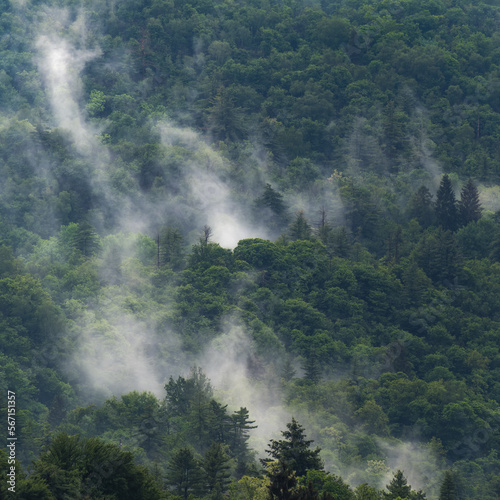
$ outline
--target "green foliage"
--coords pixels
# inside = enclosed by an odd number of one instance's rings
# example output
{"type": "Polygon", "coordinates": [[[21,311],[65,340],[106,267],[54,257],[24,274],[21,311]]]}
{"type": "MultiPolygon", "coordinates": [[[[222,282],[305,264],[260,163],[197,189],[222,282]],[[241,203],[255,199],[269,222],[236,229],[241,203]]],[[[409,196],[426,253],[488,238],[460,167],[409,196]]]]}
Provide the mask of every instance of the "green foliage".
{"type": "Polygon", "coordinates": [[[305,439],[304,429],[293,417],[291,422],[287,424],[287,430],[282,431],[283,439],[278,441],[274,440],[270,441],[269,449],[265,451],[272,458],[262,460],[263,465],[269,464],[273,460],[277,460],[283,470],[279,473],[285,473],[284,467],[288,468],[293,471],[298,476],[302,476],[306,474],[308,470],[323,470],[323,464],[319,456],[320,451],[319,447],[313,450],[309,448],[313,441],[305,439]]]}
{"type": "Polygon", "coordinates": [[[167,466],[167,476],[166,478],[167,484],[173,488],[177,495],[181,496],[186,500],[190,493],[200,488],[201,476],[201,471],[200,466],[193,453],[189,448],[181,448],[173,455],[167,466]]]}
{"type": "Polygon", "coordinates": [[[437,223],[445,230],[455,231],[458,227],[459,221],[459,216],[455,196],[450,179],[446,173],[442,178],[436,197],[436,207],[435,207],[437,223]]]}
{"type": "MultiPolygon", "coordinates": [[[[70,1],[51,28],[50,45],[58,39],[71,56],[58,61],[68,79],[51,95],[53,79],[40,36],[47,15],[45,2],[0,2],[1,59],[0,199],[0,387],[20,394],[19,456],[25,466],[34,460],[31,476],[19,480],[19,498],[99,497],[159,498],[164,477],[177,495],[261,499],[268,493],[276,498],[351,497],[341,478],[353,473],[357,498],[381,498],[374,487],[388,453],[380,441],[440,439],[461,499],[494,498],[498,491],[499,329],[500,228],[495,197],[500,163],[500,120],[498,6],[495,2],[389,1],[308,2],[134,0],[81,6],[70,1]],[[215,391],[201,371],[166,381],[166,399],[138,391],[102,401],[99,406],[75,407],[97,399],[83,367],[89,351],[83,340],[91,336],[103,350],[131,326],[136,342],[146,333],[160,362],[150,370],[162,377],[185,359],[193,360],[215,341],[226,342],[229,318],[235,318],[247,349],[237,360],[257,392],[280,385],[285,399],[268,398],[268,406],[288,405],[289,412],[305,418],[332,474],[326,475],[311,454],[295,463],[275,465],[270,492],[267,480],[254,478],[253,450],[262,444],[249,438],[254,425],[247,409],[214,400],[215,391]],[[205,223],[245,237],[232,252],[212,240],[208,225],[201,240],[190,248],[205,223]],[[225,224],[222,212],[244,213],[245,222],[225,224]],[[157,472],[154,478],[132,462],[128,451],[157,472]],[[99,462],[112,459],[112,473],[99,478],[99,462]],[[433,202],[436,171],[446,171],[433,202]],[[277,241],[248,237],[253,228],[277,241]],[[58,427],[82,438],[55,437],[58,427]],[[458,204],[452,186],[462,185],[458,204]],[[308,477],[298,484],[293,469],[308,477]],[[89,491],[89,476],[99,479],[89,491]],[[196,471],[192,483],[183,473],[196,471]],[[108,444],[89,439],[100,435],[108,444]]],[[[289,451],[288,437],[271,445],[277,458],[289,451]]],[[[385,495],[419,497],[407,491],[400,476],[401,489],[385,495]]],[[[429,484],[429,495],[437,496],[439,487],[429,484]]]]}
{"type": "Polygon", "coordinates": [[[48,448],[34,464],[34,470],[28,481],[34,484],[46,484],[55,497],[68,496],[75,498],[81,495],[88,495],[98,497],[109,495],[125,499],[132,498],[138,499],[143,498],[160,499],[165,498],[165,494],[160,491],[149,472],[142,467],[135,464],[131,453],[123,451],[115,445],[107,444],[96,438],[84,439],[59,433],[53,440],[48,448]]]}

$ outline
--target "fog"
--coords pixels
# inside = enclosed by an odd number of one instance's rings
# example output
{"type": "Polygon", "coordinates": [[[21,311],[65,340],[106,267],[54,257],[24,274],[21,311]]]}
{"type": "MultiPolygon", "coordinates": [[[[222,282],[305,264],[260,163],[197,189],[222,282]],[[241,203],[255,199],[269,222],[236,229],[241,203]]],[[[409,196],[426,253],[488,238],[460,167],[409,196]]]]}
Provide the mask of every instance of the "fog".
{"type": "MultiPolygon", "coordinates": [[[[129,196],[113,188],[112,175],[117,168],[107,146],[99,139],[105,125],[89,119],[86,109],[88,96],[83,95],[82,74],[87,64],[102,56],[102,51],[87,41],[86,19],[83,13],[72,15],[69,10],[51,8],[43,10],[34,44],[37,66],[49,104],[54,127],[66,131],[80,157],[92,164],[90,183],[94,191],[103,197],[103,202],[118,212],[113,227],[102,223],[101,236],[106,238],[106,232],[122,235],[120,245],[110,245],[100,256],[99,279],[106,283],[101,294],[75,316],[76,343],[73,356],[64,369],[73,376],[80,378],[79,390],[89,402],[136,390],[153,392],[161,399],[164,395],[163,386],[170,376],[186,375],[194,364],[202,368],[215,386],[219,398],[233,409],[247,407],[258,428],[252,434],[252,445],[261,452],[270,438],[278,438],[292,416],[285,404],[277,365],[263,361],[242,321],[235,316],[223,320],[222,333],[197,355],[185,355],[180,337],[170,326],[168,314],[172,305],[168,299],[146,306],[135,293],[134,288],[141,279],[141,267],[133,241],[139,231],[151,237],[163,226],[186,226],[186,245],[197,242],[204,226],[211,227],[213,241],[231,250],[244,238],[271,238],[275,236],[251,219],[252,204],[272,177],[261,159],[259,143],[253,146],[251,171],[253,178],[237,186],[234,173],[235,166],[202,135],[195,130],[177,125],[166,117],[161,117],[150,123],[151,131],[158,135],[164,148],[180,148],[189,154],[178,179],[153,195],[142,193],[129,196]]],[[[319,210],[324,207],[333,226],[344,222],[344,209],[332,173],[319,178],[309,186],[285,192],[285,200],[292,215],[302,209],[312,225],[319,219],[319,210]]],[[[359,119],[348,145],[351,161],[351,173],[357,175],[360,162],[376,157],[381,169],[385,167],[385,160],[374,138],[365,130],[366,121],[359,119]]],[[[410,463],[416,449],[423,457],[426,451],[416,445],[399,443],[394,445],[380,442],[388,457],[388,466],[402,468],[410,463]]],[[[442,172],[432,157],[432,150],[427,137],[423,133],[416,144],[421,164],[434,184],[442,172]]],[[[425,487],[425,472],[412,470],[409,480],[412,486],[425,487]]],[[[203,55],[199,46],[194,64],[203,64],[203,55]]],[[[483,200],[495,197],[487,191],[482,190],[483,200]]],[[[329,459],[328,465],[335,469],[341,466],[329,459]]],[[[305,428],[312,423],[303,415],[305,428]]]]}

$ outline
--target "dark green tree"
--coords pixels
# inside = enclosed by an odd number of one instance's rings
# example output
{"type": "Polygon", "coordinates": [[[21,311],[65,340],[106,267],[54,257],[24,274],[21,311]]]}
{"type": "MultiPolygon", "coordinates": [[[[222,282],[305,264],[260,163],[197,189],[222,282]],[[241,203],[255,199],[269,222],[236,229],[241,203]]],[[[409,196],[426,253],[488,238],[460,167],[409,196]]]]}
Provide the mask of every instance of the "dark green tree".
{"type": "Polygon", "coordinates": [[[232,429],[232,423],[231,416],[228,415],[227,410],[227,405],[223,405],[212,399],[209,406],[209,411],[211,415],[211,420],[209,432],[209,439],[216,442],[225,443],[229,441],[232,429]]]}
{"type": "Polygon", "coordinates": [[[265,452],[272,458],[260,460],[266,466],[270,461],[275,460],[284,461],[299,477],[305,475],[309,469],[323,470],[323,464],[319,454],[321,448],[309,449],[313,440],[307,440],[303,428],[293,417],[291,422],[287,424],[287,430],[282,431],[283,440],[271,440],[269,447],[265,452]]]}
{"type": "Polygon", "coordinates": [[[470,178],[468,181],[463,187],[461,193],[461,198],[459,205],[460,223],[465,226],[471,222],[478,221],[481,217],[482,208],[480,203],[478,190],[470,178]]]}
{"type": "Polygon", "coordinates": [[[321,375],[318,358],[315,352],[311,352],[307,357],[304,363],[303,370],[304,368],[304,378],[314,384],[318,383],[321,379],[321,375]]]}
{"type": "Polygon", "coordinates": [[[439,500],[457,500],[458,498],[456,488],[453,479],[453,475],[450,471],[446,471],[444,477],[443,481],[440,488],[440,493],[439,500]]]}
{"type": "Polygon", "coordinates": [[[48,485],[51,492],[57,498],[119,498],[125,500],[160,500],[165,498],[165,493],[161,491],[151,474],[145,468],[134,464],[132,453],[121,450],[118,446],[104,442],[96,438],[83,439],[78,436],[70,436],[61,433],[54,438],[47,450],[34,463],[30,480],[38,483],[44,482],[48,485]]]}
{"type": "Polygon", "coordinates": [[[310,240],[312,233],[311,227],[306,219],[302,210],[297,213],[297,215],[295,219],[290,226],[289,233],[291,240],[310,240]]]}
{"type": "Polygon", "coordinates": [[[285,382],[288,382],[293,379],[296,373],[292,363],[291,358],[287,356],[283,364],[283,366],[281,370],[281,375],[285,382]]]}
{"type": "Polygon", "coordinates": [[[407,480],[400,469],[395,474],[390,484],[386,486],[388,491],[383,493],[385,499],[392,500],[398,499],[419,500],[425,500],[426,496],[421,490],[417,491],[412,490],[411,486],[407,484],[407,480]]]}
{"type": "Polygon", "coordinates": [[[279,459],[277,463],[269,463],[267,472],[270,480],[270,483],[268,489],[269,497],[268,495],[269,500],[295,500],[297,480],[295,473],[284,459],[279,459]]]}
{"type": "Polygon", "coordinates": [[[230,445],[232,453],[238,461],[237,468],[237,474],[242,475],[246,473],[248,467],[248,463],[253,460],[253,455],[248,445],[249,435],[249,431],[258,427],[254,425],[255,421],[251,421],[249,417],[249,412],[246,408],[242,407],[231,415],[232,428],[230,445]]]}
{"type": "Polygon", "coordinates": [[[216,95],[211,100],[212,107],[208,108],[208,125],[215,139],[220,140],[236,140],[242,136],[244,132],[240,109],[235,107],[234,103],[229,93],[225,88],[221,87],[217,91],[216,95]]]}
{"type": "Polygon", "coordinates": [[[433,222],[435,218],[435,213],[432,204],[432,196],[428,188],[422,185],[415,194],[411,198],[408,205],[408,217],[411,219],[416,219],[423,228],[429,227],[433,222]]]}
{"type": "Polygon", "coordinates": [[[427,276],[436,282],[441,282],[445,280],[452,281],[456,277],[462,262],[462,257],[457,243],[455,234],[448,230],[443,230],[440,226],[434,234],[425,233],[413,251],[413,255],[420,268],[424,270],[427,276]]]}
{"type": "Polygon", "coordinates": [[[85,221],[78,224],[78,228],[72,240],[73,246],[79,249],[85,257],[91,256],[98,252],[100,245],[100,239],[99,237],[90,223],[85,221]]]}
{"type": "Polygon", "coordinates": [[[229,482],[230,474],[229,457],[227,453],[227,446],[221,443],[213,443],[205,454],[202,463],[204,474],[204,489],[208,494],[218,490],[223,493],[226,489],[229,482]]]}
{"type": "Polygon", "coordinates": [[[412,490],[411,486],[407,484],[407,480],[400,469],[395,474],[391,482],[386,486],[387,492],[384,492],[384,498],[390,500],[394,500],[398,498],[405,499],[405,498],[409,499],[411,494],[412,490]]]}
{"type": "Polygon", "coordinates": [[[157,241],[158,249],[157,257],[159,266],[168,265],[175,270],[179,270],[183,265],[183,240],[182,235],[179,229],[170,227],[167,227],[159,232],[157,241]]]}
{"type": "Polygon", "coordinates": [[[442,179],[437,193],[435,211],[438,224],[442,226],[444,230],[454,231],[458,228],[459,222],[459,216],[455,196],[449,176],[445,174],[442,179]]]}
{"type": "Polygon", "coordinates": [[[191,372],[191,376],[186,379],[180,375],[176,381],[171,376],[165,387],[166,395],[165,399],[169,415],[174,416],[184,416],[189,413],[193,400],[202,400],[208,404],[212,397],[213,391],[209,379],[205,376],[200,368],[194,367],[191,372]]]}
{"type": "Polygon", "coordinates": [[[267,184],[261,197],[256,199],[254,203],[254,218],[256,223],[263,223],[267,225],[271,231],[278,232],[282,230],[287,225],[289,218],[286,206],[283,200],[283,196],[278,192],[274,190],[270,184],[267,184]]]}
{"type": "Polygon", "coordinates": [[[180,448],[171,458],[167,465],[166,483],[172,487],[177,495],[183,496],[184,500],[188,498],[190,493],[197,491],[201,485],[202,478],[200,466],[192,451],[188,448],[180,448]]]}

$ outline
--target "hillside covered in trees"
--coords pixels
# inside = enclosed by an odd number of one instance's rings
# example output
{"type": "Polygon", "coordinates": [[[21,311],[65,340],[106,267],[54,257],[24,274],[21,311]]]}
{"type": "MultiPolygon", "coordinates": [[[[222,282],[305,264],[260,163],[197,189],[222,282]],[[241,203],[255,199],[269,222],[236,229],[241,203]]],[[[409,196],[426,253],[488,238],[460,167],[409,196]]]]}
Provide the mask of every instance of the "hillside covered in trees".
{"type": "MultiPolygon", "coordinates": [[[[121,0],[0,0],[0,408],[6,422],[0,460],[2,478],[9,470],[8,428],[15,435],[16,498],[327,500],[431,499],[492,500],[500,497],[500,5],[496,0],[472,2],[461,0],[121,0]],[[13,403],[15,394],[15,420],[6,420],[13,403]]],[[[9,483],[1,479],[0,496],[9,498],[9,483]]]]}

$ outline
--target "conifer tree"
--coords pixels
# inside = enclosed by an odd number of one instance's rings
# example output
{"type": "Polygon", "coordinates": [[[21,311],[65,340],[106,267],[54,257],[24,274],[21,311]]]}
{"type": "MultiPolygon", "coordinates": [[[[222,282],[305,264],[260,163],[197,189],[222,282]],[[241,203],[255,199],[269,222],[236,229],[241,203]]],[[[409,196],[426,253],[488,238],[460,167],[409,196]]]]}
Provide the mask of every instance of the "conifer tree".
{"type": "Polygon", "coordinates": [[[201,478],[201,471],[198,463],[192,451],[188,448],[180,448],[173,456],[167,465],[167,472],[166,479],[168,485],[173,487],[176,494],[181,496],[186,500],[190,493],[197,490],[200,484],[201,478]]]}
{"type": "Polygon", "coordinates": [[[290,237],[292,241],[299,240],[310,240],[312,233],[311,227],[306,219],[302,210],[297,213],[295,221],[291,225],[289,231],[290,237]]]}
{"type": "Polygon", "coordinates": [[[435,209],[437,221],[437,223],[444,228],[442,229],[454,231],[457,229],[459,219],[457,205],[451,181],[446,173],[442,179],[438,190],[435,209]]]}
{"type": "Polygon", "coordinates": [[[288,382],[293,379],[296,373],[291,360],[289,356],[287,356],[284,362],[281,372],[281,377],[287,382],[288,382]]]}
{"type": "Polygon", "coordinates": [[[321,378],[320,370],[317,358],[317,356],[314,352],[309,354],[305,361],[303,368],[304,368],[304,378],[314,384],[316,384],[321,378]]]}
{"type": "Polygon", "coordinates": [[[260,461],[266,466],[270,461],[275,460],[284,461],[299,477],[305,475],[308,470],[312,469],[319,470],[323,470],[323,464],[319,456],[320,448],[310,449],[312,440],[307,440],[304,433],[304,429],[293,417],[291,422],[287,424],[287,430],[281,432],[285,439],[279,441],[271,440],[270,448],[265,452],[271,456],[271,459],[264,459],[260,461]]]}
{"type": "Polygon", "coordinates": [[[384,498],[390,500],[402,499],[415,500],[425,500],[426,496],[421,490],[417,491],[412,490],[411,486],[407,484],[407,480],[403,474],[402,470],[398,470],[394,476],[390,484],[386,486],[388,492],[384,492],[383,495],[384,498]]]}
{"type": "Polygon", "coordinates": [[[462,189],[461,194],[461,200],[459,203],[460,223],[465,226],[471,222],[478,221],[481,217],[482,208],[480,203],[478,190],[472,181],[472,179],[469,179],[462,189]]]}
{"type": "Polygon", "coordinates": [[[292,500],[295,496],[295,490],[297,483],[297,479],[295,473],[285,460],[281,459],[275,464],[270,464],[268,471],[270,482],[268,489],[269,497],[268,495],[269,500],[292,500]]]}
{"type": "Polygon", "coordinates": [[[410,219],[416,219],[423,228],[427,228],[433,223],[435,215],[432,205],[432,195],[427,187],[421,186],[418,190],[412,197],[410,200],[408,208],[408,215],[410,219]]]}
{"type": "Polygon", "coordinates": [[[287,225],[289,218],[286,206],[283,200],[283,196],[278,192],[274,190],[270,184],[266,184],[263,195],[254,201],[254,217],[257,223],[264,223],[273,231],[280,231],[287,225]]]}
{"type": "Polygon", "coordinates": [[[458,499],[455,485],[453,479],[452,473],[450,471],[446,471],[442,484],[441,484],[439,500],[454,500],[458,499]]]}
{"type": "Polygon", "coordinates": [[[177,228],[167,227],[160,232],[158,236],[158,266],[164,265],[168,265],[177,270],[181,268],[183,263],[183,256],[182,243],[183,241],[181,232],[177,228]]]}
{"type": "Polygon", "coordinates": [[[209,493],[220,491],[220,492],[224,492],[229,482],[230,475],[229,472],[229,458],[226,451],[226,445],[219,443],[213,443],[206,452],[202,463],[204,474],[205,490],[209,493]]]}
{"type": "Polygon", "coordinates": [[[239,477],[246,474],[250,463],[253,462],[253,454],[248,446],[249,431],[258,427],[253,425],[255,421],[251,421],[249,418],[249,412],[246,408],[242,407],[237,411],[236,411],[231,415],[230,419],[232,423],[230,444],[232,453],[238,462],[236,471],[239,477]]]}
{"type": "Polygon", "coordinates": [[[390,500],[394,500],[400,497],[401,499],[410,498],[412,488],[407,484],[407,480],[400,469],[395,474],[390,484],[386,486],[388,493],[384,492],[384,498],[390,500]]]}

